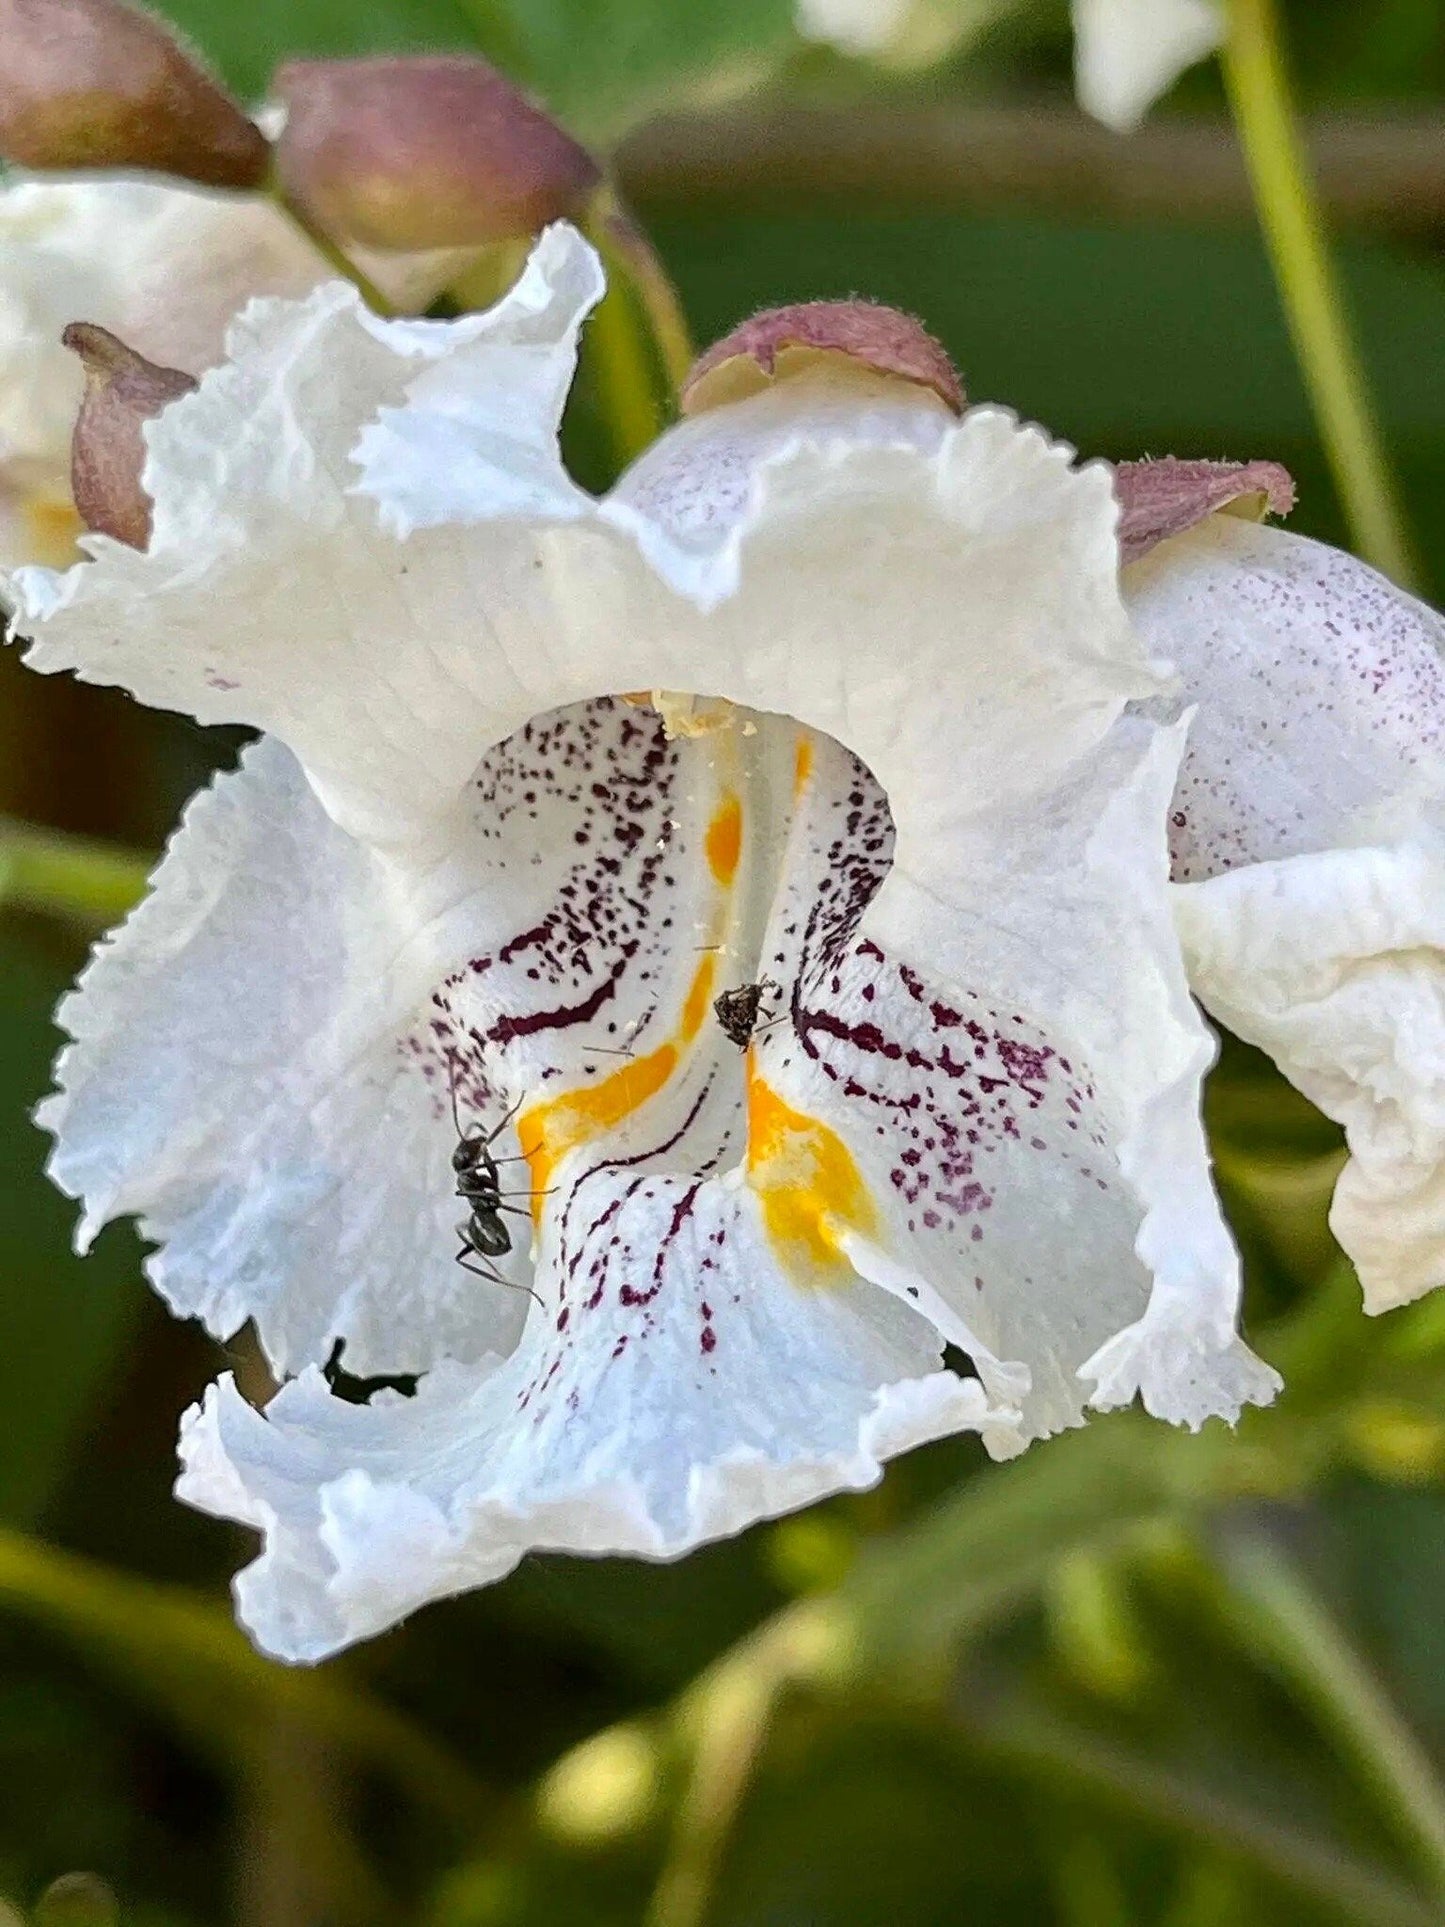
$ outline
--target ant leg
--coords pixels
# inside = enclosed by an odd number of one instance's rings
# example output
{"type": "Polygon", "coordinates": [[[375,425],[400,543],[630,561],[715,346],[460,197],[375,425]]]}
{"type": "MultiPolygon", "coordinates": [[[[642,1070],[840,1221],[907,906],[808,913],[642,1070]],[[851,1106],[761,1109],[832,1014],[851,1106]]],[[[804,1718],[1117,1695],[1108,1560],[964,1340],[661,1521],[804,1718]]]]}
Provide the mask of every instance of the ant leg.
{"type": "Polygon", "coordinates": [[[525,1292],[541,1308],[542,1301],[532,1287],[508,1279],[478,1257],[470,1246],[463,1244],[454,1259],[466,1273],[509,1290],[519,1290],[525,1292]]]}

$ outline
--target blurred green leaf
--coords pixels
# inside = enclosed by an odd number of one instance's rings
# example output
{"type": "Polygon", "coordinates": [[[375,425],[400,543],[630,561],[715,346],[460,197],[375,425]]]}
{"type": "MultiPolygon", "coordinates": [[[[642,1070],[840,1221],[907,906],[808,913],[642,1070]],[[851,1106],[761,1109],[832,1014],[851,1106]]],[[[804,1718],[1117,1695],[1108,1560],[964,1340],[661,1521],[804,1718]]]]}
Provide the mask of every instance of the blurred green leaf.
{"type": "MultiPolygon", "coordinates": [[[[1247,1867],[1323,1907],[1329,1919],[1353,1927],[1428,1927],[1439,1919],[1435,1904],[1387,1871],[1344,1851],[1336,1843],[1271,1817],[1255,1804],[1222,1795],[1214,1788],[1161,1765],[1146,1753],[1104,1740],[1050,1712],[1019,1705],[997,1704],[967,1711],[959,1720],[958,1743],[969,1757],[1051,1784],[1065,1797],[1097,1804],[1183,1841],[1208,1845],[1226,1854],[1234,1865],[1247,1867]]],[[[1252,1918],[1274,1921],[1280,1918],[1272,1911],[1252,1918]]]]}
{"type": "Polygon", "coordinates": [[[402,1715],[374,1700],[334,1665],[324,1672],[282,1667],[253,1649],[225,1612],[182,1589],[129,1576],[13,1532],[0,1530],[0,1610],[21,1616],[66,1639],[83,1655],[161,1712],[207,1754],[229,1765],[246,1760],[279,1718],[322,1737],[409,1789],[422,1806],[474,1825],[487,1810],[485,1790],[461,1761],[402,1715]]]}
{"type": "Polygon", "coordinates": [[[81,1264],[69,1248],[76,1207],[52,1188],[42,1173],[48,1142],[29,1120],[27,1111],[50,1085],[50,1062],[61,1041],[48,1014],[67,982],[69,970],[42,957],[12,933],[0,945],[0,1141],[0,1405],[8,1417],[0,1443],[0,1518],[24,1524],[35,1516],[63,1476],[95,1402],[136,1324],[144,1301],[138,1242],[127,1232],[108,1234],[95,1255],[81,1264]]]}
{"type": "Polygon", "coordinates": [[[727,95],[764,76],[794,46],[791,0],[733,0],[726,6],[691,4],[689,0],[458,0],[266,0],[239,10],[229,0],[168,0],[163,10],[215,61],[242,96],[260,100],[278,61],[295,56],[472,49],[482,51],[517,82],[536,91],[583,139],[604,143],[650,111],[727,95]]]}
{"type": "Polygon", "coordinates": [[[79,1872],[61,1876],[49,1886],[37,1901],[34,1912],[35,1927],[118,1927],[119,1909],[115,1896],[106,1883],[93,1874],[79,1872]]]}
{"type": "Polygon", "coordinates": [[[1330,1509],[1339,1529],[1333,1545],[1334,1561],[1349,1590],[1354,1615],[1371,1633],[1407,1700],[1436,1732],[1445,1732],[1445,1624],[1439,1605],[1445,1594],[1445,1493],[1440,1490],[1393,1490],[1356,1478],[1332,1495],[1330,1509]]]}
{"type": "Polygon", "coordinates": [[[854,1664],[864,1678],[879,1673],[908,1689],[928,1691],[950,1670],[962,1643],[1036,1591],[1060,1562],[1081,1551],[1098,1557],[1244,1491],[1285,1492],[1300,1478],[1314,1448],[1307,1432],[1287,1430],[1276,1414],[1247,1414],[1241,1438],[1216,1425],[1193,1437],[1132,1411],[1093,1417],[1084,1429],[1059,1436],[1012,1463],[995,1467],[913,1523],[871,1545],[835,1595],[856,1645],[854,1664]]]}
{"type": "Polygon", "coordinates": [[[1391,1701],[1364,1654],[1301,1569],[1270,1537],[1254,1532],[1226,1537],[1220,1563],[1225,1583],[1224,1610],[1241,1638],[1267,1665],[1279,1671],[1318,1719],[1322,1728],[1354,1766],[1421,1873],[1445,1907],[1445,1785],[1430,1754],[1391,1701]]]}

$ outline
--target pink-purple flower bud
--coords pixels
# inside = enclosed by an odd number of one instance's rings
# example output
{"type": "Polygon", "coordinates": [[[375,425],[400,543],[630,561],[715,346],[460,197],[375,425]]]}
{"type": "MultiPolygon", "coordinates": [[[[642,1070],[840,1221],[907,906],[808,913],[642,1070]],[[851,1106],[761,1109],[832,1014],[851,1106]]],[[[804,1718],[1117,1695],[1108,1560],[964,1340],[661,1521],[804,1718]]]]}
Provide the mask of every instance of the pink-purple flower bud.
{"type": "Polygon", "coordinates": [[[801,367],[816,366],[820,357],[840,360],[929,389],[957,413],[965,402],[960,379],[946,351],[916,320],[892,308],[856,299],[799,304],[761,312],[738,326],[699,357],[682,388],[681,405],[684,414],[694,414],[722,402],[736,400],[801,367]]]}
{"type": "Polygon", "coordinates": [[[72,438],[72,491],[77,511],[86,527],[138,549],[146,549],[151,533],[152,502],[142,483],[145,449],[142,427],[168,404],[198,386],[191,375],[149,362],[105,329],[90,323],[71,323],[61,339],[83,362],[87,384],[72,438]]]}
{"type": "Polygon", "coordinates": [[[471,55],[286,62],[277,72],[274,87],[288,114],[276,153],[282,188],[319,224],[343,241],[392,250],[465,247],[530,236],[553,220],[576,212],[601,179],[596,161],[548,116],[484,61],[471,55]]]}
{"type": "Polygon", "coordinates": [[[49,170],[132,169],[166,173],[209,186],[248,188],[262,180],[269,162],[268,144],[259,129],[161,24],[119,0],[0,0],[0,156],[22,165],[49,170]]]}
{"type": "Polygon", "coordinates": [[[1265,460],[1237,463],[1166,458],[1120,463],[1115,468],[1115,492],[1120,504],[1119,539],[1121,562],[1126,565],[1138,560],[1165,539],[1183,533],[1216,512],[1230,510],[1262,518],[1267,513],[1286,517],[1294,506],[1295,490],[1292,476],[1279,464],[1265,460]]]}

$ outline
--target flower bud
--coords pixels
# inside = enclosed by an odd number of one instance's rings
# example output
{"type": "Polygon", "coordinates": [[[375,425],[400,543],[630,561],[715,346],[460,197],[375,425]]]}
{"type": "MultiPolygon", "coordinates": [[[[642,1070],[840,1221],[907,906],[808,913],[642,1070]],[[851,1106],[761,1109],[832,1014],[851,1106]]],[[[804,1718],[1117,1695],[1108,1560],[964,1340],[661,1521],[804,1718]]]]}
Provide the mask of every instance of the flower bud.
{"type": "Polygon", "coordinates": [[[87,528],[143,551],[150,539],[152,503],[141,482],[145,456],[143,424],[198,384],[189,374],[152,364],[100,326],[74,322],[64,330],[63,343],[81,358],[87,382],[72,441],[72,489],[76,508],[87,528]]]}
{"type": "Polygon", "coordinates": [[[475,246],[532,235],[553,220],[576,211],[601,178],[592,157],[487,63],[471,55],[290,62],[279,68],[273,85],[288,115],[276,152],[281,186],[319,224],[345,242],[395,250],[475,246]]]}
{"type": "Polygon", "coordinates": [[[267,170],[270,152],[262,132],[160,24],[118,0],[0,0],[0,156],[39,169],[137,169],[170,174],[211,187],[255,187],[267,170]]]}
{"type": "Polygon", "coordinates": [[[848,363],[929,389],[956,413],[962,410],[964,397],[960,379],[946,351],[915,319],[889,307],[854,299],[806,303],[765,311],[744,322],[700,356],[683,385],[680,408],[687,415],[758,392],[774,380],[825,361],[848,363]]]}
{"type": "Polygon", "coordinates": [[[1139,559],[1164,540],[1182,533],[1219,511],[1261,520],[1268,514],[1287,516],[1295,504],[1295,487],[1289,472],[1279,464],[1263,460],[1235,463],[1165,457],[1116,465],[1115,492],[1120,504],[1119,539],[1121,562],[1126,565],[1139,559]]]}

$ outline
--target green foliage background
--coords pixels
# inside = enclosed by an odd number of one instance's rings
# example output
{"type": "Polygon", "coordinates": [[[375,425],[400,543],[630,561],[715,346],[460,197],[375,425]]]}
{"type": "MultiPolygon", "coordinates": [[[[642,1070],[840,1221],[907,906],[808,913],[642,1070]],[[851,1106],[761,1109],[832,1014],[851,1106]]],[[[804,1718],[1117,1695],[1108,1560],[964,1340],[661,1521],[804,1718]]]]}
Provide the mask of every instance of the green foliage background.
{"type": "MultiPolygon", "coordinates": [[[[0,921],[0,1896],[23,1911],[67,1869],[93,1868],[143,1927],[312,1927],[407,1920],[423,1927],[915,1927],[1007,1920],[1061,1927],[1221,1927],[1234,1922],[1422,1927],[1445,1918],[1445,1305],[1367,1323],[1323,1222],[1337,1138],[1251,1054],[1230,1045],[1209,1093],[1221,1178],[1248,1259],[1252,1335],[1290,1379],[1277,1409],[1189,1440],[1125,1413],[994,1469],[960,1442],[895,1465],[883,1486],[665,1568],[534,1558],[500,1588],[446,1604],[316,1675],[261,1662],[230,1627],[225,1589],[242,1537],[169,1499],[175,1417],[217,1369],[216,1348],[151,1302],[135,1238],[112,1230],[82,1267],[67,1250],[71,1211],[39,1175],[45,1147],[25,1115],[47,1084],[51,1005],[83,954],[80,934],[11,905],[0,921]]],[[[1005,400],[1092,452],[1277,455],[1301,478],[1300,529],[1343,538],[1268,269],[1245,208],[1207,225],[993,204],[942,181],[926,206],[877,192],[862,207],[779,175],[766,191],[661,192],[640,206],[704,342],[755,305],[858,290],[920,313],[956,354],[973,397],[1005,400]]],[[[1063,7],[999,4],[984,35],[925,75],[886,74],[800,45],[786,0],[173,0],[171,14],[249,97],[289,53],[479,46],[604,147],[666,109],[702,151],[721,103],[808,104],[841,124],[868,106],[1067,101],[1068,37],[1063,7]]],[[[6,662],[0,684],[0,802],[41,822],[155,846],[190,786],[232,747],[99,692],[44,686],[6,662]]],[[[1445,209],[1409,232],[1350,231],[1339,249],[1391,449],[1434,589],[1445,586],[1445,209]]],[[[1291,42],[1310,108],[1443,118],[1445,12],[1438,0],[1297,0],[1291,42]]],[[[1209,69],[1190,75],[1172,104],[1225,122],[1209,69]]],[[[104,1900],[81,1889],[47,1902],[50,1919],[104,1919],[104,1900]]]]}

